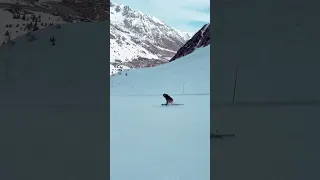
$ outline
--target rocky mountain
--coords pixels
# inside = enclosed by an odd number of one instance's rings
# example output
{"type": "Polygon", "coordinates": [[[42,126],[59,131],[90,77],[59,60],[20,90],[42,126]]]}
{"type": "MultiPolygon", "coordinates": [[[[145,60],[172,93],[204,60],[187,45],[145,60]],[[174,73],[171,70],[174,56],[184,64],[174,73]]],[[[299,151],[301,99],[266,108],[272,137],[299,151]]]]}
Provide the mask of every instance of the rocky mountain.
{"type": "Polygon", "coordinates": [[[109,5],[108,1],[102,0],[80,0],[82,1],[74,0],[0,0],[0,46],[3,44],[13,40],[18,37],[27,34],[27,33],[41,29],[58,24],[67,23],[87,22],[96,21],[103,21],[109,19],[109,5]]]}
{"type": "Polygon", "coordinates": [[[110,7],[110,62],[111,66],[116,66],[120,65],[132,68],[137,68],[155,66],[159,64],[167,63],[175,54],[177,50],[185,44],[191,37],[190,33],[181,32],[167,25],[163,22],[154,17],[150,16],[138,11],[132,9],[128,6],[117,4],[111,2],[110,7]]]}
{"type": "Polygon", "coordinates": [[[170,59],[170,62],[175,60],[183,56],[185,56],[191,53],[198,48],[203,47],[204,47],[210,44],[210,23],[205,25],[186,43],[186,44],[178,50],[176,54],[170,59]]]}
{"type": "Polygon", "coordinates": [[[87,22],[94,21],[103,21],[109,19],[109,2],[104,0],[80,0],[82,1],[76,0],[0,0],[0,8],[11,8],[28,10],[32,11],[45,12],[53,15],[62,17],[64,21],[68,22],[72,22],[76,20],[79,21],[83,21],[87,22]]]}

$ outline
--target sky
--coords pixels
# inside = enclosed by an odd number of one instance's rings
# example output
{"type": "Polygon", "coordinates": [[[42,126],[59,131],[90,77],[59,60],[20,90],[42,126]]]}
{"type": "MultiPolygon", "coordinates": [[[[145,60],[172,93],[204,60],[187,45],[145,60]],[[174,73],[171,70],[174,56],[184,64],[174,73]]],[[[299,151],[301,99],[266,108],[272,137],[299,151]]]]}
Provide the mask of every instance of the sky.
{"type": "Polygon", "coordinates": [[[148,15],[153,16],[164,22],[168,25],[181,31],[185,32],[194,33],[200,29],[203,25],[210,22],[210,0],[111,0],[111,2],[130,6],[133,10],[138,10],[148,15]]]}

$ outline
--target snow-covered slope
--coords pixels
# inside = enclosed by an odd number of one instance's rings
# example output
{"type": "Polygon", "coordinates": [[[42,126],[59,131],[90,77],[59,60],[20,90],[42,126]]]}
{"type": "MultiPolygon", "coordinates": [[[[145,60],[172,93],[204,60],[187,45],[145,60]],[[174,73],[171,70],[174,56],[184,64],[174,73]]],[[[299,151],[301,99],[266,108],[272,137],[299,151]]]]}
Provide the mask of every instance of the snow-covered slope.
{"type": "Polygon", "coordinates": [[[10,40],[14,40],[15,38],[28,33],[28,32],[32,32],[37,26],[37,29],[41,29],[57,24],[61,24],[65,23],[62,18],[58,16],[54,16],[48,13],[26,10],[19,10],[14,12],[10,12],[9,9],[0,9],[0,47],[3,43],[7,43],[10,40]],[[18,17],[16,18],[12,18],[16,16],[18,17]]]}
{"type": "MultiPolygon", "coordinates": [[[[6,44],[0,47],[0,52],[1,62],[0,69],[0,73],[1,83],[7,84],[0,91],[0,92],[8,88],[15,88],[13,94],[20,93],[22,99],[30,99],[36,92],[38,96],[42,96],[41,103],[48,103],[60,101],[62,97],[66,103],[74,95],[68,97],[60,96],[49,96],[47,93],[55,91],[55,95],[67,91],[63,88],[70,88],[67,90],[76,94],[83,93],[76,90],[78,86],[88,86],[88,94],[78,102],[85,103],[91,99],[95,94],[89,91],[99,91],[99,89],[90,87],[92,83],[90,78],[90,74],[95,72],[92,64],[108,60],[109,56],[104,53],[107,34],[103,32],[107,28],[106,22],[98,23],[65,24],[59,29],[53,28],[48,28],[31,33],[35,40],[30,42],[28,36],[22,36],[17,38],[14,45],[6,44]],[[49,40],[53,35],[57,41],[53,47],[49,40]],[[93,37],[87,32],[94,32],[101,33],[99,37],[93,37]],[[82,43],[91,44],[95,48],[89,48],[82,43]],[[66,76],[65,73],[71,73],[76,75],[74,76],[70,75],[66,76]],[[34,86],[38,86],[37,91],[34,91],[34,86]],[[87,70],[82,69],[83,66],[87,66],[87,70]],[[88,80],[86,85],[82,82],[88,80]],[[83,71],[79,77],[79,71],[83,71]],[[65,77],[73,78],[69,79],[65,77]]],[[[3,99],[11,96],[7,95],[1,98],[3,102],[8,102],[3,99]]],[[[32,101],[35,103],[40,103],[35,100],[32,101]]],[[[10,101],[14,102],[16,98],[10,101]]],[[[108,66],[100,68],[106,68],[108,66]]]]}
{"type": "Polygon", "coordinates": [[[176,54],[170,59],[170,62],[174,60],[187,55],[191,53],[195,50],[200,47],[205,47],[209,45],[210,43],[210,23],[208,23],[203,26],[186,44],[178,50],[176,54]]]}
{"type": "Polygon", "coordinates": [[[195,179],[210,180],[210,156],[209,152],[210,144],[210,69],[210,46],[198,49],[192,53],[173,62],[151,68],[137,69],[130,70],[125,73],[110,78],[111,93],[110,110],[111,115],[110,130],[110,156],[111,180],[117,180],[130,179],[130,180],[153,179],[163,180],[172,179],[195,180],[195,179]],[[160,104],[166,102],[162,96],[163,93],[167,93],[173,97],[175,103],[180,103],[185,104],[182,106],[161,106],[160,104]]]}
{"type": "Polygon", "coordinates": [[[136,68],[153,66],[167,62],[176,52],[192,35],[189,33],[181,32],[168,26],[163,22],[154,17],[149,16],[139,11],[133,10],[128,6],[111,3],[110,12],[111,27],[110,28],[110,48],[111,52],[110,63],[112,64],[116,63],[136,68]]]}
{"type": "Polygon", "coordinates": [[[47,27],[51,25],[59,24],[68,22],[75,23],[83,21],[101,21],[108,19],[109,15],[108,1],[107,3],[103,0],[97,0],[93,3],[89,0],[78,1],[68,0],[41,0],[37,1],[31,0],[0,0],[0,46],[4,43],[8,42],[8,39],[14,40],[15,38],[30,32],[34,31],[34,27],[38,27],[35,29],[42,29],[47,27]]]}
{"type": "Polygon", "coordinates": [[[211,44],[214,57],[211,62],[212,68],[211,82],[213,87],[211,129],[217,129],[222,133],[235,133],[237,137],[223,140],[211,140],[212,179],[227,180],[241,179],[252,180],[287,180],[320,179],[319,167],[320,157],[319,131],[320,123],[320,85],[319,81],[320,73],[319,33],[320,29],[319,12],[320,1],[309,0],[301,1],[297,0],[257,1],[246,0],[242,1],[212,1],[214,43],[211,44]],[[235,97],[235,103],[232,102],[237,65],[239,65],[235,97]]]}
{"type": "MultiPolygon", "coordinates": [[[[320,158],[319,154],[320,148],[318,141],[319,137],[320,101],[319,91],[320,87],[318,81],[320,75],[319,68],[319,62],[309,63],[302,63],[306,60],[283,63],[280,58],[278,62],[249,62],[257,59],[248,60],[244,54],[240,60],[236,90],[235,103],[232,102],[236,70],[239,57],[215,59],[212,66],[214,71],[211,81],[214,87],[211,106],[212,110],[211,128],[222,133],[234,133],[236,137],[224,139],[226,140],[212,139],[211,146],[212,176],[216,179],[226,180],[235,179],[265,180],[274,179],[289,179],[294,180],[320,178],[317,167],[320,158]]],[[[240,49],[234,49],[237,53],[240,49]]],[[[252,52],[248,49],[243,51],[252,52]]],[[[243,44],[244,49],[248,48],[243,44]]]]}
{"type": "Polygon", "coordinates": [[[101,133],[106,131],[108,114],[106,112],[108,102],[106,90],[108,86],[106,79],[110,76],[107,72],[109,54],[105,53],[105,47],[108,47],[107,22],[94,23],[63,24],[61,29],[49,28],[33,32],[37,40],[28,42],[26,37],[22,36],[16,39],[16,43],[12,46],[7,44],[0,47],[0,156],[0,164],[1,170],[0,179],[50,180],[59,179],[88,179],[97,180],[107,168],[107,136],[101,133]],[[49,39],[52,35],[56,37],[56,45],[52,46],[49,39]],[[92,36],[92,34],[99,34],[99,36],[92,36]]]}

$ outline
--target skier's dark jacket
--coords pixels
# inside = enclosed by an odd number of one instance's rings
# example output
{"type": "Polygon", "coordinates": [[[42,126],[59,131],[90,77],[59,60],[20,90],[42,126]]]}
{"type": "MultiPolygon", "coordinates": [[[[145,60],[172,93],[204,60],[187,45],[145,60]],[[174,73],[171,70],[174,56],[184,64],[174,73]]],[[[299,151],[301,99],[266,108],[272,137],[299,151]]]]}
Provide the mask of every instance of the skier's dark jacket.
{"type": "Polygon", "coordinates": [[[163,97],[166,99],[167,103],[168,105],[168,103],[172,103],[173,101],[173,99],[167,94],[163,94],[163,97]]]}

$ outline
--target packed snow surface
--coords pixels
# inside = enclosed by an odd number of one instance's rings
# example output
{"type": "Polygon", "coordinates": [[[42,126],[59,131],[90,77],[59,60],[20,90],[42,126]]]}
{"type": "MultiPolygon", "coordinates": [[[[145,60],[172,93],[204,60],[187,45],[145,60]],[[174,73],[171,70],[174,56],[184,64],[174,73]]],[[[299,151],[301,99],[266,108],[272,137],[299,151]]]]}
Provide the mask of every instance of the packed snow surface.
{"type": "Polygon", "coordinates": [[[107,100],[109,95],[106,91],[108,87],[107,80],[109,76],[107,67],[109,55],[105,49],[108,45],[107,22],[93,23],[63,24],[61,30],[52,27],[37,31],[33,33],[37,40],[28,43],[26,36],[17,37],[14,46],[7,44],[0,47],[0,138],[1,145],[0,152],[0,180],[22,179],[27,180],[82,179],[95,180],[109,167],[105,166],[107,159],[100,154],[108,154],[106,131],[108,117],[106,112],[109,104],[107,100]],[[56,45],[52,46],[49,40],[54,35],[56,39],[56,45]],[[101,34],[93,37],[92,34],[101,34]]]}
{"type": "MultiPolygon", "coordinates": [[[[82,104],[92,104],[95,99],[95,92],[101,91],[97,88],[93,88],[99,79],[92,79],[92,77],[96,77],[99,70],[95,67],[104,68],[107,75],[108,61],[109,55],[104,52],[107,45],[107,34],[103,33],[106,29],[108,21],[99,23],[89,23],[65,24],[59,29],[52,27],[44,29],[31,33],[36,39],[30,43],[25,35],[17,38],[14,45],[4,44],[0,49],[0,82],[2,86],[0,92],[6,92],[1,94],[1,100],[3,104],[9,103],[28,101],[38,104],[43,104],[57,103],[61,101],[68,103],[77,101],[82,104]],[[53,35],[57,41],[53,47],[49,40],[53,35]],[[102,33],[99,37],[91,37],[91,33],[87,32],[102,33]],[[78,95],[83,93],[83,99],[77,99],[78,95]],[[106,67],[101,67],[97,64],[103,64],[105,61],[106,67]],[[83,44],[90,44],[93,48],[89,48],[83,44]],[[85,87],[85,92],[79,91],[85,87]],[[42,97],[35,99],[33,96],[42,97]],[[10,97],[11,94],[16,97],[10,97]]],[[[106,82],[106,77],[101,76],[102,80],[106,82]]]]}
{"type": "Polygon", "coordinates": [[[210,174],[210,78],[210,46],[198,49],[194,52],[173,62],[151,68],[141,69],[135,69],[127,71],[127,77],[124,72],[120,75],[110,77],[110,114],[110,156],[111,180],[121,180],[125,179],[136,180],[146,179],[161,180],[173,179],[194,180],[209,180],[210,174]],[[174,103],[180,103],[185,105],[179,106],[161,106],[165,101],[161,94],[167,93],[174,99],[174,103]]]}

